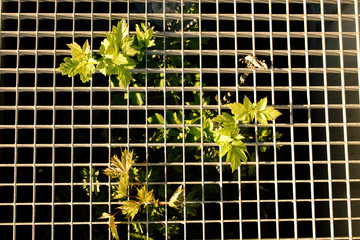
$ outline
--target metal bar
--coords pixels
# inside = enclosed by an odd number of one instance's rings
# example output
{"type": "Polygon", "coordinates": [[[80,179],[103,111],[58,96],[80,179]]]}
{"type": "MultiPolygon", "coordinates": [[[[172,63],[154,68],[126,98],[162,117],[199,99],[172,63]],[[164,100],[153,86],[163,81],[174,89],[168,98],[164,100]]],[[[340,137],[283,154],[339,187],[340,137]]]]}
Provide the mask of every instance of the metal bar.
{"type": "MultiPolygon", "coordinates": [[[[334,238],[334,223],[333,216],[334,218],[333,212],[332,183],[331,157],[330,138],[330,130],[328,126],[329,122],[329,112],[326,108],[325,112],[326,134],[327,146],[326,144],[327,156],[328,165],[327,168],[328,179],[329,199],[330,199],[329,204],[330,226],[330,232],[331,238],[334,238]]],[[[327,67],[326,56],[324,52],[323,54],[323,68],[324,88],[325,86],[324,94],[324,105],[327,107],[328,105],[328,92],[326,89],[328,81],[327,80],[327,67]]],[[[323,19],[321,22],[321,31],[325,33],[325,22],[323,19]]],[[[322,50],[324,51],[325,49],[325,37],[323,37],[322,40],[322,50]]],[[[324,14],[324,5],[322,1],[320,5],[321,13],[324,14]]]]}

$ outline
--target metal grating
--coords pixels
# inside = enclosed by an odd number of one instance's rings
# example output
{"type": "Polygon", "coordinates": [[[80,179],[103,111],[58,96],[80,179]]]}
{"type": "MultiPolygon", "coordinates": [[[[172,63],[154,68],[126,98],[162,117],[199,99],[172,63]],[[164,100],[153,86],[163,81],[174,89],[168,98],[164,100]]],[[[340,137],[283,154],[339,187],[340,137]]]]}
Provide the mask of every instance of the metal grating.
{"type": "MultiPolygon", "coordinates": [[[[267,238],[360,239],[360,159],[359,119],[360,53],[359,2],[355,0],[273,0],[215,0],[183,1],[179,4],[195,3],[200,14],[173,13],[178,1],[94,0],[17,1],[1,0],[0,8],[0,232],[3,239],[111,239],[106,223],[98,219],[97,210],[100,206],[110,211],[112,200],[94,201],[91,195],[86,201],[78,197],[84,192],[80,174],[83,167],[103,169],[108,166],[110,157],[118,147],[130,147],[146,161],[137,165],[147,172],[153,167],[163,171],[163,181],[147,183],[162,187],[166,194],[181,183],[187,187],[200,186],[202,195],[195,202],[200,203],[197,216],[188,219],[185,214],[180,220],[172,221],[167,211],[162,222],[166,228],[173,223],[180,223],[179,239],[230,239],[267,238]],[[270,128],[284,134],[280,141],[264,144],[272,147],[267,159],[258,159],[260,142],[249,143],[248,147],[256,153],[256,175],[252,178],[225,174],[223,162],[190,161],[185,149],[201,145],[201,153],[214,144],[185,142],[179,143],[152,143],[147,140],[155,128],[186,128],[184,121],[177,125],[149,125],[146,119],[156,112],[165,114],[167,110],[212,110],[220,112],[227,108],[218,101],[208,105],[186,105],[189,94],[194,91],[209,97],[235,91],[234,101],[241,101],[245,94],[255,101],[265,96],[284,114],[270,128]],[[199,39],[208,38],[211,44],[202,44],[195,50],[165,48],[148,51],[146,55],[181,55],[182,68],[136,68],[135,72],[146,78],[164,73],[165,79],[173,74],[187,75],[200,73],[201,87],[188,86],[183,82],[181,86],[154,87],[147,84],[143,87],[125,89],[110,87],[109,80],[96,73],[92,82],[84,85],[79,80],[63,77],[54,71],[68,53],[66,44],[75,40],[81,44],[87,38],[95,49],[112,25],[124,17],[130,24],[145,21],[157,25],[157,38],[178,38],[183,43],[185,38],[199,39]],[[110,104],[115,93],[144,92],[145,102],[144,106],[133,105],[129,100],[123,105],[110,104]],[[165,27],[169,20],[178,20],[183,27],[195,18],[199,20],[199,32],[169,32],[165,27]],[[257,71],[245,68],[238,60],[247,55],[252,55],[264,60],[271,67],[267,70],[257,71]],[[180,105],[168,105],[166,92],[180,92],[180,105]],[[167,157],[173,146],[182,150],[181,162],[174,162],[167,157]],[[198,68],[186,68],[183,63],[188,57],[198,62],[198,68]],[[242,73],[250,73],[245,85],[240,86],[238,79],[242,73]],[[175,179],[171,174],[176,166],[182,167],[182,173],[175,179]],[[113,136],[122,136],[123,142],[112,142],[113,136]],[[188,179],[189,172],[198,172],[197,178],[188,179]],[[162,103],[150,100],[156,95],[161,96],[162,103]],[[138,135],[144,135],[144,141],[139,141],[138,135]],[[154,147],[160,147],[156,152],[154,159],[154,147]],[[275,144],[283,145],[279,150],[275,144]],[[216,192],[208,194],[210,188],[216,192]]],[[[123,237],[130,228],[127,222],[118,222],[123,237]]],[[[103,177],[100,185],[108,189],[111,183],[103,177]]],[[[144,221],[147,228],[159,222],[144,221]]]]}

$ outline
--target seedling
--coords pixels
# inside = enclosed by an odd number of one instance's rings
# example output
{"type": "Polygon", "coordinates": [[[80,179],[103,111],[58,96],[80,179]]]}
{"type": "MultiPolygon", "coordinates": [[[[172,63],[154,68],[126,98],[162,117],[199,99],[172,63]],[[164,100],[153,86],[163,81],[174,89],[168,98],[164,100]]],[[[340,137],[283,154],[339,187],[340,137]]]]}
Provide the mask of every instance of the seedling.
{"type": "MultiPolygon", "coordinates": [[[[201,146],[195,147],[186,147],[184,156],[191,157],[193,161],[202,161],[219,162],[219,158],[225,157],[233,172],[241,167],[241,162],[256,161],[255,153],[249,151],[245,144],[256,139],[260,142],[274,141],[282,135],[276,132],[274,136],[270,129],[266,128],[268,122],[276,119],[282,114],[273,107],[267,105],[267,97],[253,104],[245,95],[243,103],[230,103],[232,93],[228,93],[227,102],[232,114],[225,112],[217,116],[214,110],[205,109],[199,110],[195,108],[186,112],[179,110],[172,111],[168,110],[163,114],[157,113],[148,117],[148,124],[158,124],[165,125],[172,124],[199,125],[203,127],[187,126],[180,128],[152,128],[148,142],[153,143],[180,143],[186,142],[197,143],[217,143],[221,148],[211,146],[201,151],[201,146]],[[255,135],[250,133],[249,129],[246,125],[252,123],[266,126],[259,128],[255,135]]],[[[145,49],[166,44],[166,49],[197,49],[200,40],[184,38],[182,42],[175,38],[153,38],[153,27],[144,24],[136,25],[136,35],[130,36],[129,28],[125,20],[121,20],[112,30],[101,43],[98,53],[93,53],[87,40],[82,47],[76,43],[68,44],[71,51],[71,57],[67,57],[57,70],[69,77],[80,76],[80,80],[85,83],[92,80],[92,76],[97,70],[106,76],[110,76],[110,83],[112,87],[144,86],[146,81],[151,85],[156,87],[173,86],[200,86],[200,74],[182,76],[176,73],[166,77],[162,74],[146,79],[139,75],[133,76],[130,70],[138,66],[144,67],[145,49]]],[[[121,214],[132,223],[134,232],[129,235],[135,238],[141,239],[145,236],[141,224],[134,219],[148,208],[150,217],[158,221],[164,214],[164,207],[167,206],[178,211],[179,217],[183,212],[183,205],[185,190],[183,186],[179,186],[168,202],[161,202],[155,197],[156,187],[149,190],[149,186],[142,182],[147,182],[150,176],[140,181],[139,174],[145,175],[140,170],[134,167],[135,160],[133,152],[125,149],[119,159],[115,154],[111,159],[111,165],[103,172],[112,179],[111,195],[120,205],[115,213],[104,212],[100,218],[109,220],[109,225],[113,238],[119,239],[115,217],[121,214]]],[[[146,60],[148,68],[162,68],[199,67],[188,60],[182,61],[181,56],[172,55],[166,56],[153,56],[146,60]]],[[[94,193],[95,197],[99,194],[100,190],[97,179],[99,172],[92,168],[92,177],[89,171],[83,170],[84,183],[97,183],[90,188],[84,185],[87,195],[94,193]]],[[[193,92],[193,100],[186,102],[187,105],[204,106],[213,104],[213,100],[210,96],[204,97],[198,92],[193,92]]],[[[250,69],[267,70],[267,64],[250,55],[242,59],[250,69]]],[[[167,153],[168,160],[174,162],[182,161],[182,149],[172,147],[167,153]]],[[[167,104],[178,105],[182,103],[179,93],[166,91],[167,104]]],[[[200,187],[194,187],[186,196],[187,201],[201,199],[202,191],[200,187]]],[[[140,105],[144,104],[144,93],[130,92],[130,100],[135,104],[140,105]]],[[[121,95],[114,92],[112,104],[126,104],[127,95],[121,95]]],[[[195,19],[184,27],[186,31],[197,31],[199,22],[195,19]]],[[[241,175],[246,174],[250,176],[255,175],[255,167],[252,165],[247,168],[241,168],[241,175]]],[[[196,204],[188,205],[186,215],[197,216],[196,204]]],[[[178,229],[177,224],[167,224],[167,232],[177,233],[178,229]]],[[[168,28],[174,31],[179,22],[169,21],[168,28]]],[[[240,78],[240,84],[244,83],[249,73],[243,73],[240,78]]],[[[113,142],[120,141],[123,136],[113,136],[113,142]]],[[[196,12],[196,8],[192,7],[184,12],[192,13],[196,12]]],[[[264,153],[268,147],[262,145],[259,152],[264,153]]],[[[181,167],[174,167],[174,171],[179,173],[183,171],[181,167]]],[[[208,191],[217,192],[211,184],[208,191]]],[[[155,230],[166,231],[163,226],[155,230]]],[[[157,169],[151,172],[156,177],[157,169]]],[[[187,177],[192,177],[191,172],[187,172],[187,177]]],[[[208,39],[201,39],[202,43],[206,43],[208,39]]],[[[176,220],[178,216],[173,216],[172,220],[176,220]]],[[[155,150],[157,146],[149,148],[155,150]]]]}

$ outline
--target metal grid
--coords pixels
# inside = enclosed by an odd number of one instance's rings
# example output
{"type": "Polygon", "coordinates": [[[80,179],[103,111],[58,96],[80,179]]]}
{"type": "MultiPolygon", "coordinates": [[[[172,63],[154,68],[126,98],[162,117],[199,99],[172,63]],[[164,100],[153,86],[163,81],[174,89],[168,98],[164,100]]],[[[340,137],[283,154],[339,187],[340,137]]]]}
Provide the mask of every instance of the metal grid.
{"type": "MultiPolygon", "coordinates": [[[[82,168],[107,167],[113,147],[129,147],[143,154],[146,163],[138,164],[148,171],[153,167],[163,168],[165,181],[148,184],[164,186],[165,192],[179,184],[201,186],[202,194],[197,201],[200,205],[197,218],[178,220],[181,226],[180,238],[226,239],[231,238],[319,238],[360,239],[359,224],[360,219],[359,204],[359,107],[360,61],[359,4],[358,0],[303,0],[275,1],[251,0],[217,0],[181,1],[181,5],[193,1],[197,6],[200,14],[173,13],[164,7],[158,12],[151,12],[147,7],[154,2],[166,7],[172,1],[118,1],[114,0],[72,1],[65,0],[49,1],[20,1],[2,0],[0,4],[0,65],[1,86],[0,165],[0,232],[3,239],[74,239],[78,237],[93,239],[110,238],[106,224],[94,214],[96,206],[111,206],[110,198],[106,202],[80,201],[76,198],[84,184],[77,178],[82,168]],[[216,180],[211,180],[204,173],[207,168],[215,168],[219,163],[187,161],[186,148],[201,145],[201,151],[216,144],[186,142],[155,144],[147,141],[152,128],[186,128],[187,124],[171,125],[151,125],[146,122],[151,112],[165,113],[169,110],[199,110],[212,109],[220,112],[227,108],[219,102],[211,105],[186,106],[186,92],[223,95],[229,91],[236,91],[236,101],[241,101],[244,93],[256,101],[265,95],[284,115],[269,127],[283,133],[281,141],[264,144],[272,147],[273,158],[266,161],[258,158],[258,142],[248,144],[256,153],[256,176],[252,179],[242,179],[239,172],[237,181],[223,173],[224,162],[220,159],[220,170],[216,180]],[[157,28],[157,37],[178,37],[183,44],[184,38],[210,38],[215,44],[213,49],[201,44],[198,50],[175,50],[161,49],[149,51],[146,55],[180,55],[183,63],[188,56],[198,56],[199,68],[136,69],[136,73],[149,74],[187,74],[200,73],[201,87],[186,86],[168,87],[111,88],[107,81],[96,75],[90,84],[84,85],[77,80],[63,78],[54,70],[68,52],[65,43],[89,39],[92,46],[96,46],[112,24],[123,18],[131,22],[137,20],[162,23],[162,28],[157,28]],[[144,91],[146,103],[142,106],[133,105],[128,101],[126,105],[110,105],[113,92],[144,91]],[[199,23],[199,32],[169,32],[164,28],[168,20],[180,20],[182,27],[195,17],[199,23]],[[265,60],[270,67],[268,70],[258,71],[244,68],[237,60],[246,55],[253,55],[265,60]],[[183,148],[182,162],[176,163],[167,158],[169,146],[183,148]],[[167,105],[166,91],[181,91],[181,105],[167,105]],[[183,166],[182,177],[175,181],[167,178],[173,166],[183,166]],[[161,147],[164,158],[155,162],[148,153],[151,147],[161,147]],[[164,105],[153,105],[147,98],[154,94],[162,94],[164,105]],[[206,190],[211,184],[217,186],[218,194],[216,198],[207,199],[206,190]],[[188,169],[200,169],[199,179],[194,180],[186,178],[188,169]],[[251,74],[246,85],[239,85],[238,79],[245,71],[251,74]],[[141,132],[145,135],[145,142],[132,142],[133,135],[141,132]],[[111,143],[112,136],[120,134],[127,139],[122,143],[111,143]],[[116,111],[125,111],[126,119],[116,119],[116,111]],[[133,3],[142,4],[144,12],[134,11],[133,3]],[[232,198],[227,197],[229,192],[234,192],[232,198]]],[[[172,222],[166,213],[163,223],[166,227],[172,222]]],[[[109,186],[109,182],[104,181],[100,184],[109,186]]],[[[157,223],[146,221],[146,226],[157,223]]]]}

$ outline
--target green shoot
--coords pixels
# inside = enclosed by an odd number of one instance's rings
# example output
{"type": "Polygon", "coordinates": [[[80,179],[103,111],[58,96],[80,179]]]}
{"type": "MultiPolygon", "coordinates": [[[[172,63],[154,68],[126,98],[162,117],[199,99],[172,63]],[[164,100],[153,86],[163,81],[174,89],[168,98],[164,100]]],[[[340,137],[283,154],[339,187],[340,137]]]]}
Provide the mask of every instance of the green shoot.
{"type": "Polygon", "coordinates": [[[132,82],[135,82],[131,73],[130,70],[136,67],[136,66],[140,60],[141,62],[144,55],[144,50],[155,45],[153,34],[153,27],[146,26],[142,23],[140,28],[137,24],[136,27],[136,36],[130,36],[128,25],[124,19],[118,22],[117,26],[113,26],[112,31],[107,33],[105,38],[102,42],[99,50],[100,56],[92,53],[88,41],[86,41],[82,47],[75,42],[68,45],[71,51],[72,58],[68,57],[64,58],[64,62],[56,70],[69,77],[73,77],[79,75],[83,83],[89,82],[96,70],[97,70],[106,76],[115,76],[115,79],[111,81],[111,86],[117,86],[125,88],[132,82]]]}
{"type": "MultiPolygon", "coordinates": [[[[226,154],[226,162],[231,164],[231,168],[233,172],[240,167],[242,161],[247,163],[248,157],[247,158],[248,152],[243,140],[246,138],[240,133],[239,123],[248,124],[256,119],[260,124],[267,126],[269,121],[274,120],[282,114],[279,111],[272,107],[267,105],[267,98],[261,99],[258,103],[254,104],[245,96],[243,103],[232,103],[228,105],[233,115],[231,115],[225,112],[213,119],[214,122],[220,123],[221,127],[218,129],[213,131],[215,135],[215,141],[221,148],[219,157],[224,157],[226,154]]],[[[265,132],[261,134],[267,134],[265,132]]]]}
{"type": "Polygon", "coordinates": [[[138,172],[139,170],[133,167],[135,161],[133,152],[126,149],[124,149],[120,158],[115,155],[111,158],[111,166],[104,170],[103,173],[111,178],[116,180],[117,185],[112,188],[112,195],[114,199],[118,199],[121,206],[116,208],[120,210],[112,215],[108,213],[103,213],[101,219],[109,219],[109,229],[111,230],[113,238],[118,239],[118,234],[115,222],[115,215],[120,212],[125,216],[125,218],[133,222],[134,218],[147,206],[152,205],[156,208],[152,210],[157,212],[157,214],[161,214],[160,210],[155,210],[161,205],[167,205],[173,208],[178,209],[182,207],[184,199],[183,196],[185,190],[182,185],[177,189],[167,203],[156,200],[153,191],[154,190],[148,191],[145,185],[138,180],[138,172]],[[129,195],[136,189],[136,196],[129,195]]]}

